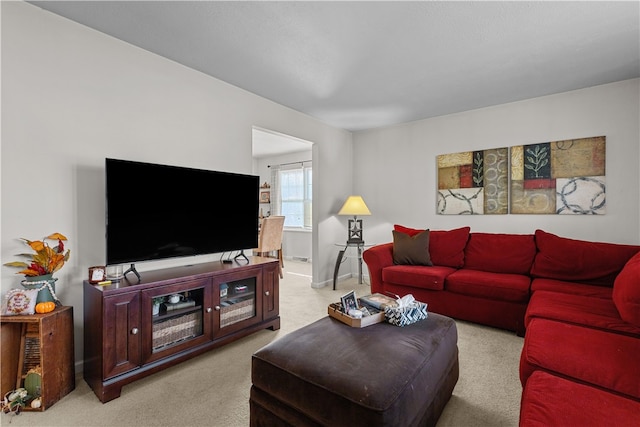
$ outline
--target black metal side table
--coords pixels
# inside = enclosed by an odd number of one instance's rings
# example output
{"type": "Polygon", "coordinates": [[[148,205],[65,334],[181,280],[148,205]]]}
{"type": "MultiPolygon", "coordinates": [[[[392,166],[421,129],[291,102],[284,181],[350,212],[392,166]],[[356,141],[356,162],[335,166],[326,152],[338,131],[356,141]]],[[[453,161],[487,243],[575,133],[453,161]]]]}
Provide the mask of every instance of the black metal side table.
{"type": "Polygon", "coordinates": [[[345,243],[336,243],[335,245],[342,248],[338,253],[334,270],[333,283],[333,290],[337,289],[336,288],[337,278],[340,266],[349,256],[345,256],[345,254],[349,248],[356,248],[357,252],[356,256],[358,261],[358,283],[361,284],[363,283],[362,261],[362,254],[364,249],[375,245],[371,244],[366,244],[363,242],[347,242],[345,243]]]}

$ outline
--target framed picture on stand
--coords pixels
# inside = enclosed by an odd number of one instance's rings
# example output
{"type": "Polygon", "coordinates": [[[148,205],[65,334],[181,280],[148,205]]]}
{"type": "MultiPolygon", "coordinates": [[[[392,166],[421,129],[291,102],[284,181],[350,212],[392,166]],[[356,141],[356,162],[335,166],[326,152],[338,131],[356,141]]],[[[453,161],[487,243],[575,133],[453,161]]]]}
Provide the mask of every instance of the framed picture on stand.
{"type": "Polygon", "coordinates": [[[350,309],[359,309],[355,293],[353,290],[348,293],[344,295],[341,297],[341,301],[344,312],[344,313],[348,313],[350,309]]]}
{"type": "Polygon", "coordinates": [[[260,194],[260,203],[270,203],[270,191],[261,191],[260,194]]]}
{"type": "Polygon", "coordinates": [[[89,281],[91,284],[95,284],[104,281],[106,278],[106,267],[104,266],[92,266],[94,267],[89,267],[89,281]]]}

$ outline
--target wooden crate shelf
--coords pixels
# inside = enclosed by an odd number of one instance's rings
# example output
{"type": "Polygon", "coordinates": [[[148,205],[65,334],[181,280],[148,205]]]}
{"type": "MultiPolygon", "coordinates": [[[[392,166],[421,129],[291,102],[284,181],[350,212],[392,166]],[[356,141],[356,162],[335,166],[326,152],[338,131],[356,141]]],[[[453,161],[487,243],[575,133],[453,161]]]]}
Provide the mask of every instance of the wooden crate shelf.
{"type": "Polygon", "coordinates": [[[24,378],[30,369],[40,366],[42,370],[42,385],[41,390],[42,404],[39,409],[31,409],[28,405],[24,410],[43,411],[59,400],[75,388],[74,349],[73,320],[73,307],[58,307],[52,312],[44,314],[5,316],[0,316],[0,354],[2,362],[1,392],[3,396],[9,391],[23,386],[24,378]]]}

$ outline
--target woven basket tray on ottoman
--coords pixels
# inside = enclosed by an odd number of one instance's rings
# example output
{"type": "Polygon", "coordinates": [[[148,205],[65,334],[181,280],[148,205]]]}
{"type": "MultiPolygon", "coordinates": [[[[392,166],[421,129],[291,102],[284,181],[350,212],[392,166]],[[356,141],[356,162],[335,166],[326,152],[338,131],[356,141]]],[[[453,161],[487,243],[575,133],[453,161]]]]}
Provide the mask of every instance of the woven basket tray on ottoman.
{"type": "Polygon", "coordinates": [[[383,322],[363,328],[352,328],[328,316],[289,334],[257,351],[252,358],[252,384],[250,402],[250,426],[402,426],[435,425],[454,388],[458,378],[457,330],[454,320],[430,312],[427,319],[401,328],[383,322]]]}

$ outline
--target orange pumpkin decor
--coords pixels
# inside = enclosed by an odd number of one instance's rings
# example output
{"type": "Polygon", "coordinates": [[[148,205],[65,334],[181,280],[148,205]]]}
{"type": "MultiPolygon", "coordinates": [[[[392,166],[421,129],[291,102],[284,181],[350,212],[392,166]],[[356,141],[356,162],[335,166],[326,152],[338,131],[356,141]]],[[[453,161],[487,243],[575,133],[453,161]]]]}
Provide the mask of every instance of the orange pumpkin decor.
{"type": "Polygon", "coordinates": [[[41,314],[50,312],[54,310],[56,305],[55,304],[55,303],[51,301],[46,301],[48,302],[41,302],[36,304],[35,309],[36,313],[40,313],[41,314]]]}

